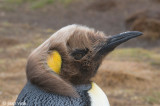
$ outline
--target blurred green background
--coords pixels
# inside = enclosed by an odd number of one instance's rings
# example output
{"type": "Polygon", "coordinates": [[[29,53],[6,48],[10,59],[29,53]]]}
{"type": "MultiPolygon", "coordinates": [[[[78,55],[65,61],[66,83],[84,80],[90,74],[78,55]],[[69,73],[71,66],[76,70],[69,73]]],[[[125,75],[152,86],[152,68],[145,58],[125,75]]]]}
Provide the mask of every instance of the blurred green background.
{"type": "Polygon", "coordinates": [[[105,58],[98,72],[97,76],[93,79],[106,93],[110,102],[111,106],[159,106],[160,104],[160,31],[160,0],[0,0],[0,105],[3,106],[3,102],[11,102],[15,101],[19,93],[25,84],[26,83],[25,68],[28,55],[39,45],[44,42],[47,38],[60,28],[70,24],[79,24],[88,26],[104,32],[108,35],[112,35],[129,30],[137,30],[143,32],[143,36],[129,41],[123,44],[105,58]]]}

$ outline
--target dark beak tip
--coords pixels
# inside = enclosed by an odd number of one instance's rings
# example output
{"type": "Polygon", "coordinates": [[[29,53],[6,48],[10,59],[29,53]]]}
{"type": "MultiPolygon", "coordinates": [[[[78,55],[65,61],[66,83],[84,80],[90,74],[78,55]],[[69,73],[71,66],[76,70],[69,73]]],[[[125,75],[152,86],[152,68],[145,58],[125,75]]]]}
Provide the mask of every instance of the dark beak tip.
{"type": "Polygon", "coordinates": [[[109,47],[109,44],[111,48],[111,46],[115,47],[124,42],[128,41],[130,39],[143,35],[143,33],[139,31],[129,31],[125,32],[112,36],[111,37],[107,43],[109,47]]]}
{"type": "Polygon", "coordinates": [[[143,32],[137,31],[128,31],[125,33],[128,33],[134,35],[139,36],[143,35],[143,32]]]}

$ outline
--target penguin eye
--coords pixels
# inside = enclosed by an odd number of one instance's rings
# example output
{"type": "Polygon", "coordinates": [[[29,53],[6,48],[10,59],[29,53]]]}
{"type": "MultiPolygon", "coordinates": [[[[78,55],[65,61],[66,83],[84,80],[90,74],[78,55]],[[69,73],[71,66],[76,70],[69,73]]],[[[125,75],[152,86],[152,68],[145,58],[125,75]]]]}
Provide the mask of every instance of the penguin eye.
{"type": "Polygon", "coordinates": [[[83,56],[83,54],[82,54],[78,53],[80,54],[75,54],[74,58],[77,60],[80,60],[83,56]]]}
{"type": "Polygon", "coordinates": [[[71,56],[75,57],[74,58],[74,59],[79,60],[85,56],[88,52],[90,50],[86,49],[77,49],[71,53],[71,56]]]}

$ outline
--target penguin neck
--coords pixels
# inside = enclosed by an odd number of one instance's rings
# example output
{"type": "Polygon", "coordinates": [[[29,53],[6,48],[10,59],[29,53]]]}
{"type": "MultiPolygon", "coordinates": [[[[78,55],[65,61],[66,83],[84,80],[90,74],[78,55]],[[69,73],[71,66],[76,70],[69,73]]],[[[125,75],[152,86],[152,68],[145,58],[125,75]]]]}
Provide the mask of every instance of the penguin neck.
{"type": "Polygon", "coordinates": [[[83,78],[82,79],[80,75],[80,77],[78,76],[74,76],[76,77],[71,77],[73,78],[69,79],[69,83],[70,82],[74,85],[84,85],[91,84],[91,81],[89,80],[87,80],[83,78]]]}
{"type": "Polygon", "coordinates": [[[77,85],[73,86],[79,91],[82,90],[80,91],[84,90],[88,90],[87,91],[92,88],[92,84],[91,83],[89,84],[85,84],[77,85]]]}

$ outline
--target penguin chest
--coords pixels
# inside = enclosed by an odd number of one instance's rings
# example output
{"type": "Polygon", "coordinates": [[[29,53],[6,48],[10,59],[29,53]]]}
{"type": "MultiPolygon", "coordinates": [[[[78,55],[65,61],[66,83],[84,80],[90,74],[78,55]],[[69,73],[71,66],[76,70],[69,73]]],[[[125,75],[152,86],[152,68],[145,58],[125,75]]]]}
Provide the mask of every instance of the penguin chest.
{"type": "Polygon", "coordinates": [[[109,103],[108,99],[104,92],[102,90],[96,83],[92,82],[92,87],[88,92],[88,93],[90,97],[91,102],[91,106],[110,106],[109,103]]]}

